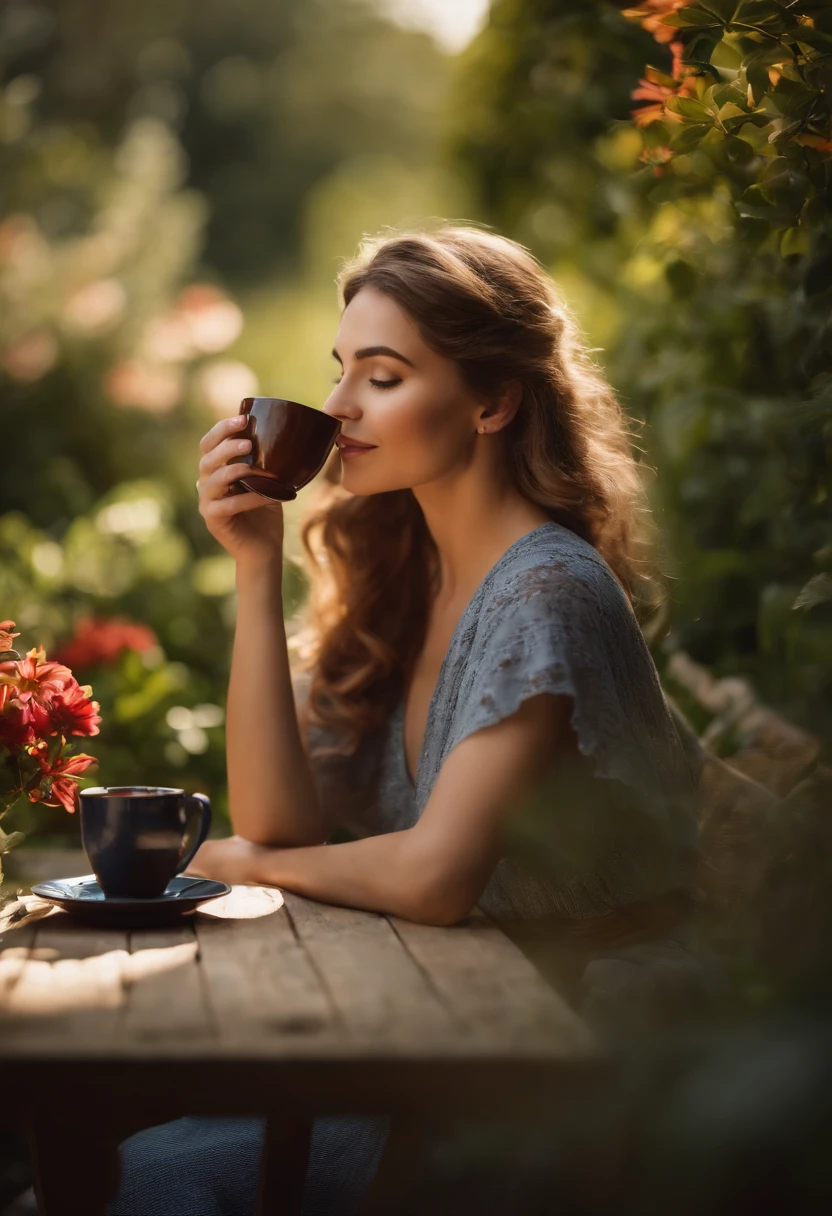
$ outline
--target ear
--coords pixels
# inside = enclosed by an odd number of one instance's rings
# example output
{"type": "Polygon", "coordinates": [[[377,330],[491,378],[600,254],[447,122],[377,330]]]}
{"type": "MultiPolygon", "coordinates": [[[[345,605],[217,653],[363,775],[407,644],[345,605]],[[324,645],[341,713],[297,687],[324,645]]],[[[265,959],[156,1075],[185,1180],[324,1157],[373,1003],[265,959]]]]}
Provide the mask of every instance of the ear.
{"type": "Polygon", "coordinates": [[[522,383],[517,379],[506,383],[503,387],[498,397],[492,399],[489,405],[485,408],[480,416],[479,423],[483,433],[494,433],[504,428],[512,421],[522,401],[523,391],[522,383]]]}

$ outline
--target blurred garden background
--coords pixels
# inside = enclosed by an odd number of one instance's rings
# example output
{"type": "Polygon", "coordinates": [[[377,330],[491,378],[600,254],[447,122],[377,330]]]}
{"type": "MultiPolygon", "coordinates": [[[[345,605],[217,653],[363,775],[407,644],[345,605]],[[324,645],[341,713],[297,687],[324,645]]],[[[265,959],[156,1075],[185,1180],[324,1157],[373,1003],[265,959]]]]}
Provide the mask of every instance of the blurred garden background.
{"type": "MultiPolygon", "coordinates": [[[[664,684],[702,735],[718,711],[694,694],[691,676],[746,679],[761,703],[819,740],[826,760],[832,715],[832,533],[829,494],[832,435],[832,223],[830,216],[832,9],[812,2],[645,0],[640,9],[594,0],[253,0],[99,5],[91,0],[10,0],[0,16],[0,405],[4,454],[0,493],[0,617],[16,621],[20,653],[41,644],[91,687],[101,707],[101,734],[82,743],[100,761],[82,784],[159,783],[208,792],[225,831],[224,706],[235,615],[234,568],[203,527],[194,489],[200,435],[256,391],[321,405],[330,390],[332,340],[339,320],[334,275],[365,232],[441,218],[478,220],[528,245],[553,272],[630,414],[642,423],[642,458],[658,472],[651,487],[671,596],[647,634],[664,684]]],[[[27,832],[27,844],[79,844],[78,821],[59,808],[22,805],[3,828],[27,832]]],[[[286,612],[293,623],[304,600],[297,523],[313,484],[287,510],[286,612]]],[[[737,716],[723,715],[709,738],[716,755],[735,752],[737,716]]]]}
{"type": "MultiPolygon", "coordinates": [[[[80,784],[169,784],[210,794],[219,835],[229,830],[224,751],[224,709],[236,608],[233,563],[211,539],[197,510],[198,438],[256,391],[321,405],[329,393],[338,309],[334,278],[365,232],[446,218],[478,221],[526,244],[552,272],[639,431],[670,593],[662,611],[643,625],[665,689],[706,757],[704,842],[716,862],[706,900],[747,1009],[766,1011],[783,996],[822,991],[821,1003],[717,1054],[645,1119],[647,1082],[632,1080],[632,1094],[578,1120],[574,1211],[621,1211],[622,1187],[646,1186],[645,1212],[745,1211],[738,1198],[758,1186],[748,1210],[827,1210],[832,901],[832,509],[832,5],[822,0],[509,0],[110,0],[8,0],[0,11],[0,621],[16,621],[16,648],[64,661],[100,704],[101,733],[74,741],[99,760],[80,784]],[[648,1145],[640,1165],[609,1145],[638,1143],[648,1145]]],[[[22,801],[1,825],[28,837],[10,856],[3,897],[19,887],[10,858],[38,849],[81,847],[77,815],[22,801]]],[[[315,483],[286,508],[285,607],[292,635],[305,599],[297,526],[315,483]]],[[[28,1185],[22,1141],[0,1160],[0,1199],[28,1185]]],[[[655,1090],[676,1083],[660,1059],[655,1090]]]]}

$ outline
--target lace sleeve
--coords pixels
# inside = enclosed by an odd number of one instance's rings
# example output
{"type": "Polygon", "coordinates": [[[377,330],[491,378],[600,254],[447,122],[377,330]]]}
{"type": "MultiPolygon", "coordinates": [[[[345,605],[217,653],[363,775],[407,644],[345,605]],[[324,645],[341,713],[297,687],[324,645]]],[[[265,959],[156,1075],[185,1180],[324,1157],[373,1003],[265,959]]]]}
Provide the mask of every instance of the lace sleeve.
{"type": "Polygon", "coordinates": [[[456,701],[457,710],[445,753],[467,736],[514,713],[525,700],[541,693],[573,697],[571,722],[581,754],[594,760],[594,776],[618,780],[639,794],[638,801],[665,817],[680,801],[691,816],[694,782],[645,640],[623,590],[605,563],[588,560],[552,563],[516,571],[490,595],[479,614],[471,654],[456,701]]]}

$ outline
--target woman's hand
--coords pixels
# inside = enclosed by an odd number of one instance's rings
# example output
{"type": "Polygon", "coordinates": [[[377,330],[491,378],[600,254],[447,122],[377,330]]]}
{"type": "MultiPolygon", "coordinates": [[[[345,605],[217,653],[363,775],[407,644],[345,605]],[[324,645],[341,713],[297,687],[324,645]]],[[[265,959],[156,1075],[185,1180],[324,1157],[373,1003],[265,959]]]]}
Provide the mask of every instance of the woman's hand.
{"type": "Polygon", "coordinates": [[[249,465],[232,461],[251,448],[251,441],[240,436],[247,416],[237,415],[218,422],[200,441],[201,458],[197,485],[200,501],[200,511],[210,532],[237,563],[255,566],[282,561],[284,530],[283,505],[278,502],[269,502],[250,490],[242,494],[228,493],[231,483],[252,472],[249,465]]]}
{"type": "Polygon", "coordinates": [[[236,835],[225,839],[207,840],[197,851],[184,873],[188,876],[210,878],[232,885],[240,885],[258,881],[255,875],[260,872],[263,855],[269,852],[265,847],[253,843],[240,836],[236,835]]]}

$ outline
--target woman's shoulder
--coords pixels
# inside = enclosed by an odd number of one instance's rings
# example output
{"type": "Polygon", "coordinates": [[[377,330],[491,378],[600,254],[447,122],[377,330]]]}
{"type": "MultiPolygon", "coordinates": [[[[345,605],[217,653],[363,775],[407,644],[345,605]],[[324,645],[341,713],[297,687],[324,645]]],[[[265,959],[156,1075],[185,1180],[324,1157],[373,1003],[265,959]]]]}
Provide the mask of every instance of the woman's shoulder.
{"type": "Polygon", "coordinates": [[[495,612],[499,615],[512,606],[532,605],[534,609],[556,611],[568,607],[574,615],[582,602],[602,603],[629,610],[629,601],[621,585],[603,556],[592,544],[564,525],[551,521],[528,533],[508,549],[494,568],[487,586],[483,609],[488,613],[495,612]]]}

